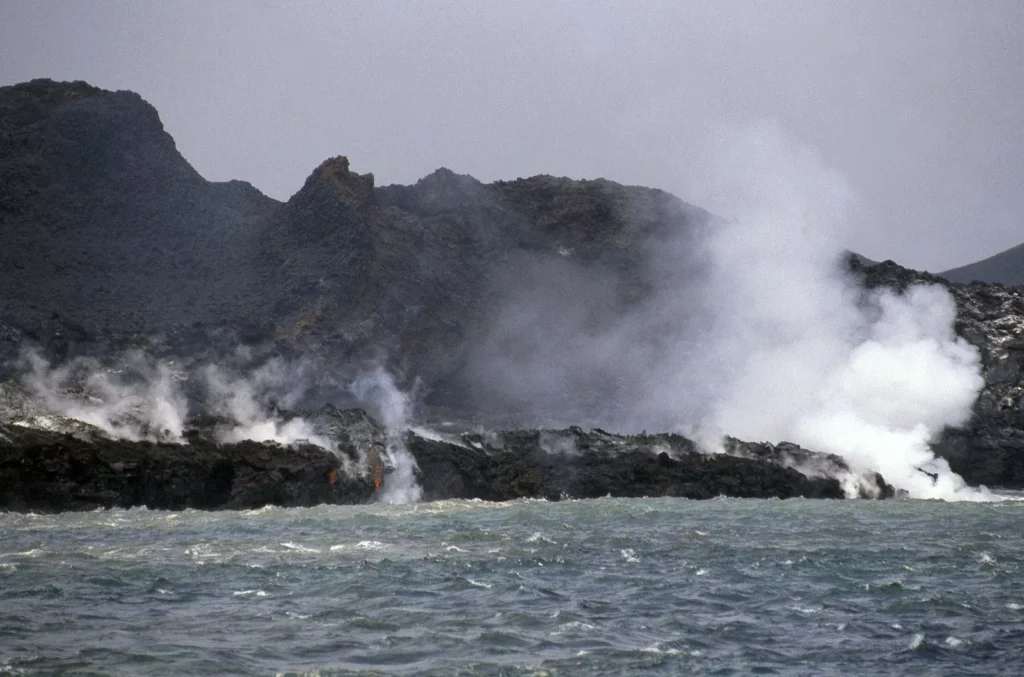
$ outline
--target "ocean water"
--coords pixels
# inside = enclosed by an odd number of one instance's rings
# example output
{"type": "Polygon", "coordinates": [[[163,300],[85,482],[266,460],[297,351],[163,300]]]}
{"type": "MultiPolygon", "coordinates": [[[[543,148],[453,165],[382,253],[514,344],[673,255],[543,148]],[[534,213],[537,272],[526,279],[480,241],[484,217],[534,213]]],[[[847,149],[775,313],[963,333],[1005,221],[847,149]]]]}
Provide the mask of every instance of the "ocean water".
{"type": "Polygon", "coordinates": [[[53,675],[377,675],[679,675],[1024,675],[1024,502],[977,503],[768,500],[601,499],[588,501],[446,502],[404,506],[327,507],[229,512],[104,511],[56,515],[0,514],[0,674],[53,675]]]}

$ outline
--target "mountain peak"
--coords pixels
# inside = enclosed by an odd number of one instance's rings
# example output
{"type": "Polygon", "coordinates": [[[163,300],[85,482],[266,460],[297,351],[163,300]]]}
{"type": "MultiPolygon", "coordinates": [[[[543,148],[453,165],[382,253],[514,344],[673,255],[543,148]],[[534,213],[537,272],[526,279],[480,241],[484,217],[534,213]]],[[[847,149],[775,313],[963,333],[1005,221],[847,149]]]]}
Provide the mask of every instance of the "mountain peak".
{"type": "Polygon", "coordinates": [[[326,193],[354,209],[361,209],[374,205],[374,177],[372,173],[361,174],[351,171],[349,160],[346,156],[336,156],[323,161],[311,174],[300,191],[295,196],[326,193]]]}

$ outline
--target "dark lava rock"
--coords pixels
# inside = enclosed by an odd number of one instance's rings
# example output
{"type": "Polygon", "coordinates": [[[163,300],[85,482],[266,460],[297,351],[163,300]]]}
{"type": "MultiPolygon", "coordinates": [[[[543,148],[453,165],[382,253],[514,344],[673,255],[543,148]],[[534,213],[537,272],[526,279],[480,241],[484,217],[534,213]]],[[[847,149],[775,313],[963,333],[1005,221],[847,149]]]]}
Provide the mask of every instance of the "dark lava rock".
{"type": "MultiPolygon", "coordinates": [[[[455,441],[436,441],[409,434],[405,440],[420,469],[419,477],[426,499],[454,498],[496,500],[523,498],[549,499],[613,497],[656,497],[665,496],[706,499],[722,496],[750,498],[844,498],[844,492],[836,476],[807,476],[790,465],[800,455],[848,473],[843,460],[803,450],[793,445],[777,451],[773,445],[750,445],[734,440],[732,452],[741,449],[746,455],[701,453],[690,439],[674,434],[622,436],[598,430],[566,429],[511,431],[484,435],[468,434],[455,441]],[[787,458],[787,452],[799,452],[787,458]]],[[[892,489],[879,478],[869,478],[875,497],[892,497],[892,489]]]]}
{"type": "Polygon", "coordinates": [[[268,505],[289,506],[309,506],[325,503],[357,503],[370,501],[375,491],[371,479],[349,477],[342,472],[340,458],[313,445],[285,446],[247,441],[236,444],[217,445],[198,440],[191,444],[164,444],[95,438],[88,441],[74,435],[0,424],[0,508],[24,511],[56,511],[143,506],[153,509],[249,509],[268,505]]]}
{"type": "MultiPolygon", "coordinates": [[[[324,409],[307,417],[338,442],[338,454],[304,443],[290,446],[248,441],[235,444],[216,444],[208,430],[190,429],[186,445],[113,440],[70,420],[65,433],[18,424],[0,424],[0,510],[54,511],[143,506],[153,509],[250,509],[267,505],[290,506],[371,502],[393,468],[384,450],[396,440],[362,410],[324,409]]],[[[849,472],[841,460],[787,445],[750,444],[731,440],[728,454],[701,454],[692,441],[677,435],[618,436],[602,431],[565,430],[513,431],[489,434],[468,434],[444,442],[407,432],[401,442],[419,466],[416,474],[426,500],[471,499],[491,500],[669,496],[703,499],[725,496],[752,498],[844,498],[838,476],[849,472]],[[794,468],[817,468],[808,475],[794,468]]],[[[893,491],[879,478],[865,478],[865,496],[890,497],[893,491]]]]}

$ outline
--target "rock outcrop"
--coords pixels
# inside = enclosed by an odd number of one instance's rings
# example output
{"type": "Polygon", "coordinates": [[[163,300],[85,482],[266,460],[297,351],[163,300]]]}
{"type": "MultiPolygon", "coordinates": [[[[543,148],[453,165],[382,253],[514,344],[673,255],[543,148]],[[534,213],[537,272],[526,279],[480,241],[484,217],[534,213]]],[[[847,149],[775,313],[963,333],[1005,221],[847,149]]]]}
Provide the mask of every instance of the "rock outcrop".
{"type": "Polygon", "coordinates": [[[414,185],[375,187],[372,175],[353,172],[347,157],[322,162],[292,199],[280,204],[241,182],[207,183],[181,157],[152,107],[131,92],[109,92],[84,84],[40,80],[0,89],[0,314],[0,364],[8,363],[26,341],[38,344],[54,359],[101,353],[116,345],[146,342],[186,359],[196,347],[195,336],[233,333],[242,343],[302,354],[336,368],[360,357],[385,355],[396,372],[426,384],[430,404],[463,407],[474,378],[467,370],[467,349],[499,301],[504,282],[545,266],[573,267],[610,280],[617,308],[627,308],[658,282],[642,263],[662,237],[698,230],[711,216],[664,192],[601,180],[581,181],[544,176],[485,184],[442,168],[414,185]]]}
{"type": "Polygon", "coordinates": [[[311,445],[284,446],[248,441],[218,446],[199,439],[190,444],[167,444],[96,438],[88,441],[79,437],[20,426],[0,425],[0,509],[44,512],[119,507],[124,508],[144,506],[153,509],[247,509],[269,505],[310,506],[325,503],[354,503],[370,501],[374,491],[372,480],[345,476],[337,456],[311,445]]]}

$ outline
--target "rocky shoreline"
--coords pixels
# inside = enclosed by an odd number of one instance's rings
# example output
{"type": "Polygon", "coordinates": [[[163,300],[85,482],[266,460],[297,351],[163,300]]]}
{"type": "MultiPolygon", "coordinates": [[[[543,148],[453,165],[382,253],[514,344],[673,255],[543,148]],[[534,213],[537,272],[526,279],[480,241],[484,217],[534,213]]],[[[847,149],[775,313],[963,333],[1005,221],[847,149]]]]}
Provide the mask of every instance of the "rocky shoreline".
{"type": "MultiPolygon", "coordinates": [[[[841,459],[786,445],[751,444],[730,439],[725,453],[705,454],[690,439],[674,434],[626,436],[578,428],[430,436],[408,431],[397,437],[363,412],[326,407],[311,418],[329,427],[338,449],[335,453],[308,443],[287,444],[247,441],[223,445],[210,440],[209,430],[190,429],[186,443],[114,440],[83,424],[50,431],[22,423],[0,423],[0,510],[48,512],[139,507],[154,509],[251,509],[271,505],[289,507],[323,504],[360,504],[378,501],[395,475],[393,450],[396,444],[416,462],[415,478],[422,500],[467,499],[502,501],[524,498],[554,500],[604,497],[677,497],[707,499],[722,496],[753,498],[844,498],[844,482],[853,477],[841,459]]],[[[857,479],[864,497],[891,498],[894,490],[878,475],[857,479]]]]}

